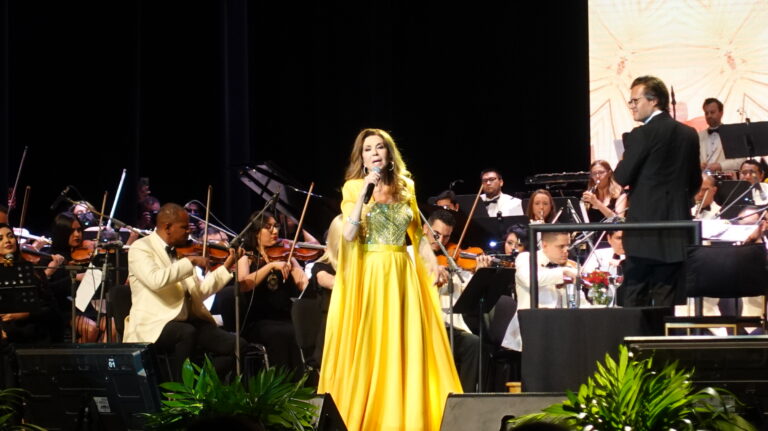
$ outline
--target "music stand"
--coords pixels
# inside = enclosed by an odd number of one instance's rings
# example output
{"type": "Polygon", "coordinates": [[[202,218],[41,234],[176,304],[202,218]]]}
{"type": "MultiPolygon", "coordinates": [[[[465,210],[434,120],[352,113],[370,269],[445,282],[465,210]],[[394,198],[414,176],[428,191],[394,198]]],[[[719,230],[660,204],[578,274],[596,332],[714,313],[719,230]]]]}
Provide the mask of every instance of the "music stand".
{"type": "Polygon", "coordinates": [[[730,205],[733,205],[721,214],[722,218],[730,219],[736,217],[744,206],[754,205],[753,194],[746,191],[751,185],[748,181],[723,180],[718,183],[718,188],[713,200],[724,209],[730,205]],[[742,195],[740,201],[733,202],[742,195]]]}
{"type": "Polygon", "coordinates": [[[478,312],[480,344],[478,343],[479,360],[478,365],[478,389],[481,393],[483,380],[482,371],[483,318],[484,314],[489,312],[496,304],[499,299],[513,283],[515,271],[505,268],[482,268],[475,273],[454,305],[453,314],[473,313],[478,312]]]}
{"type": "Polygon", "coordinates": [[[25,262],[21,264],[10,266],[0,266],[0,313],[34,312],[39,310],[42,306],[39,289],[39,283],[33,272],[33,266],[25,262]]]}
{"type": "Polygon", "coordinates": [[[763,121],[761,122],[755,122],[721,125],[718,130],[720,136],[724,154],[726,158],[730,159],[747,157],[752,158],[758,155],[768,155],[768,122],[763,121]]]}

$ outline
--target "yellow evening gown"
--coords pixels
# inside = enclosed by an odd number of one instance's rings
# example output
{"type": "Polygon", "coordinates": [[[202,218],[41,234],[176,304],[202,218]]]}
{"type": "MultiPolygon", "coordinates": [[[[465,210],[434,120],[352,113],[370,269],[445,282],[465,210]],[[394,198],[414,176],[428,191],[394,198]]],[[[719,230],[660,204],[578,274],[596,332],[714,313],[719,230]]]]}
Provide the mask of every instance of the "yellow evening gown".
{"type": "MultiPolygon", "coordinates": [[[[417,251],[423,236],[419,220],[412,180],[408,179],[407,201],[390,204],[370,204],[363,208],[363,220],[357,240],[349,242],[342,239],[337,273],[327,321],[327,327],[318,393],[331,393],[349,430],[438,430],[448,393],[461,393],[461,386],[454,364],[441,315],[436,288],[417,251]],[[407,254],[405,243],[406,231],[414,247],[414,260],[407,254]]],[[[363,185],[363,180],[350,180],[344,184],[342,210],[345,218],[350,214],[363,185]]]]}

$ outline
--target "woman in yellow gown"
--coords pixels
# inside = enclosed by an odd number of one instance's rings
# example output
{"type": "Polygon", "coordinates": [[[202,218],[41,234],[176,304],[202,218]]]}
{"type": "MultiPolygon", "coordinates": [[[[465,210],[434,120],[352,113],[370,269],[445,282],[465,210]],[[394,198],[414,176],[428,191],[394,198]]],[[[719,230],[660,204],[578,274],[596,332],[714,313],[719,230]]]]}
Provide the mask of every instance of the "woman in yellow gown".
{"type": "Polygon", "coordinates": [[[448,393],[461,393],[461,388],[441,315],[434,280],[438,273],[436,260],[428,242],[423,239],[413,182],[390,135],[383,130],[365,129],[358,135],[353,148],[343,190],[342,212],[345,220],[336,279],[328,315],[323,361],[318,392],[332,395],[349,430],[438,430],[448,393]],[[413,261],[406,250],[405,238],[407,232],[416,251],[413,261]],[[371,201],[364,202],[368,184],[375,185],[371,201]]]}

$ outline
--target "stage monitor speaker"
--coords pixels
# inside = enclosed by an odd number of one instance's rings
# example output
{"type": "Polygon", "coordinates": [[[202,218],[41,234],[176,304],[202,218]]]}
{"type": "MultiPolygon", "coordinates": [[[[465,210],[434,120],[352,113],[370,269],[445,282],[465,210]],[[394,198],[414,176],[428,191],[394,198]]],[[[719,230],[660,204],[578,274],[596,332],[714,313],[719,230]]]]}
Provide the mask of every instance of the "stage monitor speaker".
{"type": "Polygon", "coordinates": [[[525,414],[536,413],[553,404],[566,400],[565,394],[559,393],[524,393],[516,394],[494,393],[465,394],[451,395],[447,398],[440,431],[463,431],[467,430],[482,431],[499,431],[502,426],[502,421],[508,417],[518,417],[525,414]]]}
{"type": "Polygon", "coordinates": [[[313,425],[316,431],[347,431],[347,428],[339,412],[331,395],[327,393],[325,394],[314,397],[310,402],[317,407],[319,413],[313,425]]]}
{"type": "Polygon", "coordinates": [[[680,366],[689,369],[694,369],[692,380],[696,387],[719,387],[734,393],[739,400],[747,406],[741,414],[760,429],[768,429],[768,336],[727,336],[723,337],[707,336],[652,337],[626,337],[625,343],[638,358],[653,356],[655,366],[661,367],[668,362],[678,361],[680,366]]]}
{"type": "Polygon", "coordinates": [[[144,420],[141,413],[159,411],[160,399],[155,371],[155,358],[151,344],[72,344],[43,348],[20,348],[16,349],[19,385],[31,393],[25,416],[27,421],[50,430],[72,430],[77,429],[100,430],[126,430],[143,429],[144,420]]]}

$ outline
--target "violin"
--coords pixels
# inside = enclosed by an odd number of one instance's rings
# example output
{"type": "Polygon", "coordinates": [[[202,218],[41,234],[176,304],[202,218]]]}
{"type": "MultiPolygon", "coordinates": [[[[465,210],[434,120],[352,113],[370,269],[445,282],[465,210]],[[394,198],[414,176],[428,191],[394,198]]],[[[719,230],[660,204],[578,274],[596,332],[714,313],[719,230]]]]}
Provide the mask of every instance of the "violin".
{"type": "MultiPolygon", "coordinates": [[[[207,241],[207,257],[211,260],[212,266],[217,266],[223,264],[229,255],[229,248],[226,243],[215,241],[207,241]]],[[[190,240],[186,246],[176,248],[177,258],[181,259],[188,256],[201,256],[203,251],[203,242],[198,240],[190,240]]]]}
{"type": "MultiPolygon", "coordinates": [[[[479,247],[468,247],[459,251],[458,256],[456,253],[457,244],[453,243],[449,243],[446,247],[446,251],[453,256],[457,256],[455,259],[457,265],[463,269],[471,271],[476,270],[477,264],[477,257],[484,254],[484,251],[479,247]]],[[[501,255],[490,255],[492,258],[492,264],[496,267],[514,268],[514,264],[513,255],[501,255]]],[[[448,266],[448,261],[447,257],[443,255],[437,256],[438,264],[442,266],[448,266]]]]}
{"type": "MultiPolygon", "coordinates": [[[[318,259],[326,247],[325,245],[302,242],[297,242],[293,252],[293,257],[301,261],[310,261],[318,259]]],[[[289,255],[293,244],[293,241],[285,239],[281,239],[273,246],[265,248],[265,251],[270,261],[287,261],[289,255]]]]}
{"type": "Polygon", "coordinates": [[[70,255],[71,257],[70,264],[81,265],[89,263],[94,252],[95,248],[95,242],[91,240],[83,240],[80,246],[73,249],[70,255]]]}
{"type": "Polygon", "coordinates": [[[38,264],[41,258],[53,259],[53,255],[49,253],[43,252],[30,245],[26,244],[20,244],[20,250],[22,259],[30,263],[34,264],[38,264]]]}
{"type": "Polygon", "coordinates": [[[89,263],[93,257],[95,252],[97,254],[114,253],[116,248],[105,247],[105,246],[96,247],[96,241],[92,240],[83,240],[81,245],[73,249],[70,254],[71,258],[70,263],[74,265],[84,265],[89,263]]]}

